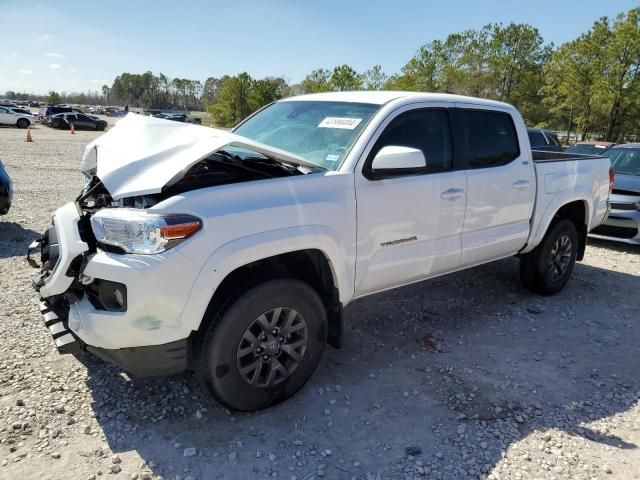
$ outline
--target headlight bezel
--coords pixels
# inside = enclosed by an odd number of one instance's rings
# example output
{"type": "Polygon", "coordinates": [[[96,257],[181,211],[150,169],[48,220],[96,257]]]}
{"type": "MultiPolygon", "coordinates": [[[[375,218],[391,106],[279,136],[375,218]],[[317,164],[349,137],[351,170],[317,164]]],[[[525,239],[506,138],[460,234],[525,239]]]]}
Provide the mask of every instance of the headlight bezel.
{"type": "Polygon", "coordinates": [[[103,208],[92,215],[90,221],[92,230],[98,246],[106,250],[130,254],[151,255],[162,253],[174,247],[193,235],[202,228],[202,219],[189,214],[167,214],[151,213],[147,210],[134,208],[103,208]]]}

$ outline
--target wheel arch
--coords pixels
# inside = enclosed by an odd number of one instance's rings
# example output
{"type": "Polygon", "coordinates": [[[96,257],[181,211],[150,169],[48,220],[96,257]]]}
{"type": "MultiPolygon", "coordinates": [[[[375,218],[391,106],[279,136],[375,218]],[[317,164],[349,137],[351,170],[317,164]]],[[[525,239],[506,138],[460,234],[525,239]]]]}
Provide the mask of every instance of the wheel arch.
{"type": "Polygon", "coordinates": [[[328,343],[336,347],[340,347],[342,328],[342,304],[339,297],[339,292],[333,267],[327,255],[319,249],[303,249],[279,254],[250,262],[235,269],[226,275],[211,297],[198,331],[205,331],[208,323],[215,312],[223,309],[243,292],[256,285],[274,278],[292,278],[303,281],[313,288],[319,295],[326,309],[328,325],[328,343]]]}
{"type": "Polygon", "coordinates": [[[353,272],[347,265],[346,256],[339,243],[337,235],[333,235],[322,225],[290,228],[238,239],[223,246],[212,254],[196,279],[182,315],[183,324],[191,331],[194,338],[207,329],[205,323],[219,308],[225,308],[226,302],[257,283],[279,275],[301,279],[316,289],[324,303],[328,318],[329,336],[328,343],[336,347],[340,345],[342,326],[342,307],[353,297],[353,272]]]}
{"type": "Polygon", "coordinates": [[[553,225],[560,219],[566,219],[572,221],[576,227],[578,234],[578,244],[577,261],[583,260],[585,251],[589,220],[591,217],[591,208],[588,200],[583,198],[567,200],[559,206],[551,205],[547,209],[532,241],[523,249],[522,253],[526,253],[534,249],[542,240],[553,225]]]}

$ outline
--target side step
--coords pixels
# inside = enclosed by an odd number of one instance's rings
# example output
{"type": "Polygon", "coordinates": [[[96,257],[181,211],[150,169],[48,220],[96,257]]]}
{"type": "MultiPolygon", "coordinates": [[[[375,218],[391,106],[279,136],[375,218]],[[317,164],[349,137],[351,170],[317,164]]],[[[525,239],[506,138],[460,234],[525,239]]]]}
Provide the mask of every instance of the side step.
{"type": "Polygon", "coordinates": [[[73,333],[68,327],[68,310],[60,308],[52,304],[47,300],[42,300],[39,305],[41,314],[44,322],[51,334],[54,340],[56,348],[60,354],[71,354],[80,352],[83,348],[82,343],[73,333]]]}

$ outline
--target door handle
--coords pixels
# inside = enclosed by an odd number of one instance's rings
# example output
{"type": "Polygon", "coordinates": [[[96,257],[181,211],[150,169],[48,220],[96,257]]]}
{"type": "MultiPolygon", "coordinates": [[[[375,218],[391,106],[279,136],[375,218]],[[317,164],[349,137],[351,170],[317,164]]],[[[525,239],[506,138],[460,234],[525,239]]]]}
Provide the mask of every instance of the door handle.
{"type": "Polygon", "coordinates": [[[441,198],[444,200],[454,201],[463,197],[465,193],[463,189],[451,188],[441,193],[441,198]]]}
{"type": "Polygon", "coordinates": [[[519,190],[523,190],[528,188],[529,186],[529,181],[525,180],[517,180],[512,184],[514,189],[519,190]]]}

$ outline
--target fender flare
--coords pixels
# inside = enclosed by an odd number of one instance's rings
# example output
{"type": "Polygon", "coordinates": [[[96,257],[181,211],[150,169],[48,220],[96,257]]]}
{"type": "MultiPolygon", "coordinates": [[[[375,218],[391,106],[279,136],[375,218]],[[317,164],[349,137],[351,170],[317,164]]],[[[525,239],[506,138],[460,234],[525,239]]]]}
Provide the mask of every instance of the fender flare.
{"type": "Polygon", "coordinates": [[[533,250],[541,242],[549,228],[557,212],[565,206],[571,203],[579,201],[585,204],[585,215],[584,222],[588,229],[593,209],[592,201],[588,196],[578,195],[582,192],[566,191],[554,195],[553,199],[547,206],[538,223],[537,229],[530,235],[525,248],[519,253],[527,253],[533,250]]]}
{"type": "Polygon", "coordinates": [[[225,278],[235,270],[251,263],[285,253],[310,249],[319,250],[325,255],[331,268],[335,284],[338,289],[341,303],[346,304],[353,296],[355,258],[349,259],[345,250],[341,244],[337,232],[325,225],[306,225],[269,231],[236,239],[221,246],[210,255],[197,277],[183,311],[182,317],[185,330],[197,331],[204,317],[207,308],[216,291],[225,278]]]}

